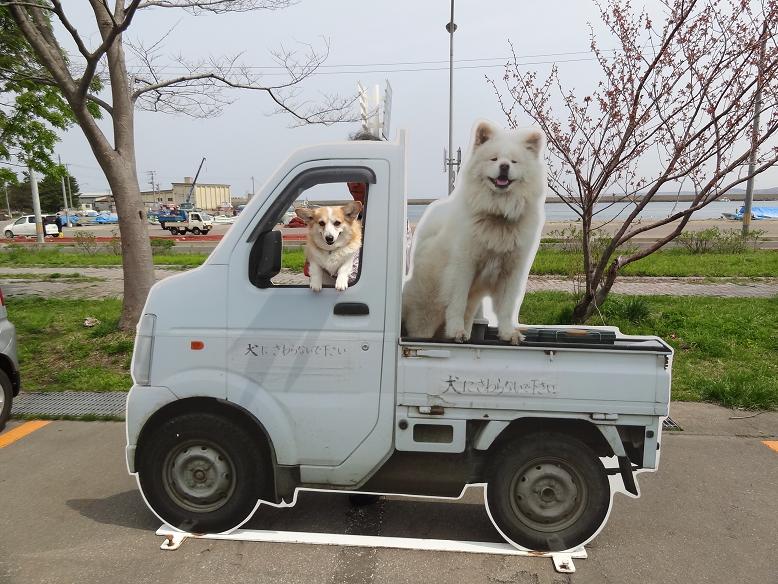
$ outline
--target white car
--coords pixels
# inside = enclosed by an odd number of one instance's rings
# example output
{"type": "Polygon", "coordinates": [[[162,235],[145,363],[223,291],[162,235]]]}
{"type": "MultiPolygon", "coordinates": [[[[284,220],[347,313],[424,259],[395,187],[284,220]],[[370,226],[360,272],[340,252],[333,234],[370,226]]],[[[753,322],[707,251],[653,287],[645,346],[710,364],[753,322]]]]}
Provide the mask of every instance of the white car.
{"type": "Polygon", "coordinates": [[[235,222],[235,216],[219,215],[215,215],[213,219],[214,224],[231,224],[235,222]]]}
{"type": "MultiPolygon", "coordinates": [[[[36,232],[35,215],[24,215],[13,222],[6,225],[3,230],[5,237],[11,239],[18,236],[35,236],[36,232]]],[[[54,236],[58,236],[59,230],[54,222],[47,223],[44,215],[44,235],[54,236]]]]}

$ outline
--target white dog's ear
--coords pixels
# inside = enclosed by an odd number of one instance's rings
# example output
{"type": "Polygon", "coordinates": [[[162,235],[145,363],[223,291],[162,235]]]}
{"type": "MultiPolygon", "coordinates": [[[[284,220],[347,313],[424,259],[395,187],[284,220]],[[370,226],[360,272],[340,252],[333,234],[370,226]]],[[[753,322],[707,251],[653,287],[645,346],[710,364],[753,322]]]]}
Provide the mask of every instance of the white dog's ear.
{"type": "Polygon", "coordinates": [[[494,126],[490,123],[486,121],[480,121],[476,127],[474,137],[474,147],[478,147],[492,138],[495,132],[494,126]]]}
{"type": "Polygon", "coordinates": [[[539,129],[531,129],[524,138],[524,144],[529,150],[537,154],[545,147],[546,141],[545,136],[539,129]]]}
{"type": "Polygon", "coordinates": [[[315,210],[310,208],[304,207],[299,207],[295,209],[295,214],[307,223],[309,223],[313,221],[315,210]]]}
{"type": "Polygon", "coordinates": [[[343,211],[345,216],[347,220],[352,221],[356,219],[363,209],[363,204],[359,201],[354,201],[343,206],[343,211]]]}

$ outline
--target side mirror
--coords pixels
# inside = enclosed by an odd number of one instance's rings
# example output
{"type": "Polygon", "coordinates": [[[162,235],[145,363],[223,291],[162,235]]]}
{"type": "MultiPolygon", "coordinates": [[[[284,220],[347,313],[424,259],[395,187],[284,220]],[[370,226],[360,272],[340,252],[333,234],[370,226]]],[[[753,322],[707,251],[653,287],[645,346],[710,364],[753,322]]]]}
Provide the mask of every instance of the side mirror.
{"type": "Polygon", "coordinates": [[[281,269],[282,247],[282,235],[280,230],[273,230],[260,234],[254,244],[250,255],[249,266],[249,278],[252,284],[261,288],[272,287],[271,279],[279,273],[281,269]]]}

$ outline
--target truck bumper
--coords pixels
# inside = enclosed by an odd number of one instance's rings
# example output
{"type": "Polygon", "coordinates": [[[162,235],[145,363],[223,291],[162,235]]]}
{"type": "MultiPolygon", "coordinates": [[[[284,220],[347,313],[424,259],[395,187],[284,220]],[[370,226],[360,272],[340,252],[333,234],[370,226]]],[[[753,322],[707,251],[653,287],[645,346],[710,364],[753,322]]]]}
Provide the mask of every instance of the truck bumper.
{"type": "Polygon", "coordinates": [[[126,409],[126,436],[127,440],[125,452],[128,470],[130,474],[135,474],[135,454],[138,438],[144,426],[152,414],[167,404],[178,399],[167,387],[141,386],[133,385],[128,395],[126,409]]]}

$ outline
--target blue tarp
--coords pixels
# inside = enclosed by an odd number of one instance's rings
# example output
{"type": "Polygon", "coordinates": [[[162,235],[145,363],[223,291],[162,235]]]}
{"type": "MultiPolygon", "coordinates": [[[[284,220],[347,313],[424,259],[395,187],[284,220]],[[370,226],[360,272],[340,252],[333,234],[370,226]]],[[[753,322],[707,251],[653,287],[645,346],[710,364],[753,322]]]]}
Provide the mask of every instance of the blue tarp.
{"type": "MultiPolygon", "coordinates": [[[[752,207],[752,219],[778,219],[778,207],[752,207]]],[[[742,220],[745,207],[741,207],[736,212],[732,218],[738,220],[742,220]]]]}

